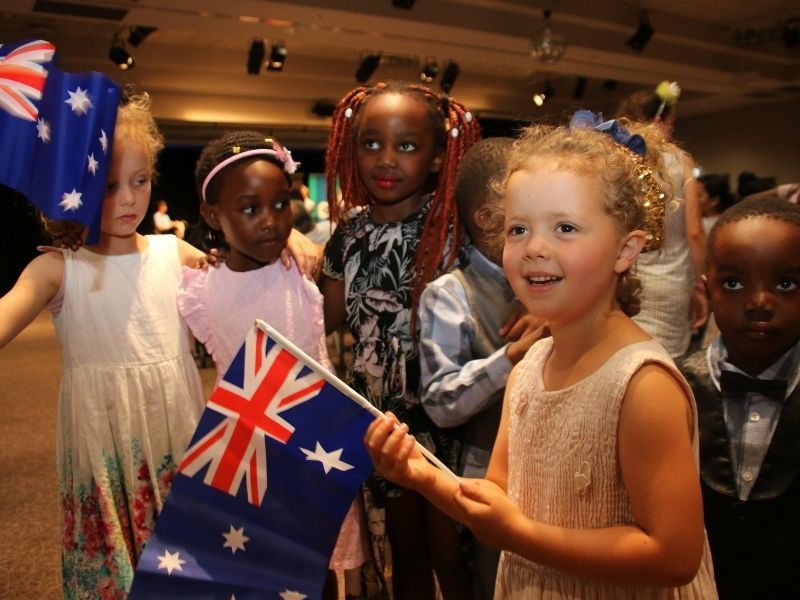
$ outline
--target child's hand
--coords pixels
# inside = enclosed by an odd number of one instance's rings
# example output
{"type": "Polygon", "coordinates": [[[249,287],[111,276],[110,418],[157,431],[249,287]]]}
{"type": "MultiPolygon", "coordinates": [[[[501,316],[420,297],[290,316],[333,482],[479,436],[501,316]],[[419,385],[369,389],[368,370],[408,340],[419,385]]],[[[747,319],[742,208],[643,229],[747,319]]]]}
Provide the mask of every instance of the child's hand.
{"type": "Polygon", "coordinates": [[[296,229],[292,229],[286,244],[280,255],[280,260],[287,270],[291,268],[291,259],[294,258],[300,272],[315,281],[318,277],[322,266],[322,259],[324,248],[314,243],[296,229]]]}
{"type": "Polygon", "coordinates": [[[463,479],[455,495],[455,502],[463,513],[464,522],[476,536],[480,540],[487,545],[497,548],[509,548],[509,541],[519,534],[520,522],[527,519],[516,505],[508,498],[506,493],[495,483],[486,479],[463,479]]]}
{"type": "Polygon", "coordinates": [[[506,350],[506,355],[512,364],[517,364],[524,356],[531,345],[540,339],[550,335],[547,322],[532,315],[523,309],[513,312],[500,330],[506,341],[511,342],[506,350]]]}
{"type": "Polygon", "coordinates": [[[697,329],[701,327],[707,322],[709,315],[709,300],[704,290],[694,289],[690,303],[690,312],[689,317],[691,329],[697,329]]]}
{"type": "Polygon", "coordinates": [[[222,248],[212,248],[206,256],[205,259],[205,264],[204,268],[207,268],[207,266],[211,266],[217,268],[226,262],[228,257],[228,253],[226,249],[222,248]]]}
{"type": "Polygon", "coordinates": [[[394,415],[389,412],[383,417],[377,417],[369,427],[365,436],[365,444],[377,472],[387,479],[401,486],[412,489],[416,489],[432,482],[435,476],[435,468],[423,456],[417,447],[415,439],[408,432],[408,426],[400,423],[394,415]]]}

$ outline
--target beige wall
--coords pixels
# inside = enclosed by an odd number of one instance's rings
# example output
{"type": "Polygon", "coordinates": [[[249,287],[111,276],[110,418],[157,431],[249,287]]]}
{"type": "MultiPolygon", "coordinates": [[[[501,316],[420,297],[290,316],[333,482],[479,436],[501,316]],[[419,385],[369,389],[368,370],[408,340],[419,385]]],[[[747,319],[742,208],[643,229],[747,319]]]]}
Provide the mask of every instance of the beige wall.
{"type": "Polygon", "coordinates": [[[744,109],[692,117],[681,117],[679,112],[676,136],[692,154],[704,173],[726,173],[730,175],[732,189],[735,190],[738,176],[742,171],[750,171],[761,177],[775,176],[779,184],[794,181],[800,181],[800,102],[796,101],[777,103],[764,103],[757,108],[744,109]]]}

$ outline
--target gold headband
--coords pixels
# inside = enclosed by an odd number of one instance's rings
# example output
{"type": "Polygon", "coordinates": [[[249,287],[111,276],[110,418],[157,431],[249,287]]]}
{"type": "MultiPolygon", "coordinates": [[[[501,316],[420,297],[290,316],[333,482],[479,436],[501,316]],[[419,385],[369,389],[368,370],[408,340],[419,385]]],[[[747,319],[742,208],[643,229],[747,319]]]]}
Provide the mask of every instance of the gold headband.
{"type": "Polygon", "coordinates": [[[665,196],[650,167],[642,156],[620,145],[633,161],[638,182],[636,191],[637,201],[643,209],[645,216],[644,229],[646,233],[646,241],[643,252],[649,252],[659,249],[663,243],[665,210],[665,196]]]}

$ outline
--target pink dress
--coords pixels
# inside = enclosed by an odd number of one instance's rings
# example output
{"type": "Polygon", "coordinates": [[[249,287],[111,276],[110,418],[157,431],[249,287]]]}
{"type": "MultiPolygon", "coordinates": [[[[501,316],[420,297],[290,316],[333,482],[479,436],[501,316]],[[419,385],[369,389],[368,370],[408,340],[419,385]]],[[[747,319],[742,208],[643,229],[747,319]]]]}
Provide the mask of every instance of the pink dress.
{"type": "MultiPolygon", "coordinates": [[[[184,268],[182,280],[178,292],[178,308],[196,338],[203,343],[215,361],[218,380],[224,374],[257,318],[264,320],[326,368],[333,370],[327,352],[323,313],[323,298],[315,284],[301,275],[294,264],[289,271],[277,261],[260,269],[244,272],[234,272],[225,265],[205,270],[184,268]]],[[[365,527],[354,502],[345,518],[330,565],[334,569],[349,569],[359,567],[365,560],[365,527]]]]}

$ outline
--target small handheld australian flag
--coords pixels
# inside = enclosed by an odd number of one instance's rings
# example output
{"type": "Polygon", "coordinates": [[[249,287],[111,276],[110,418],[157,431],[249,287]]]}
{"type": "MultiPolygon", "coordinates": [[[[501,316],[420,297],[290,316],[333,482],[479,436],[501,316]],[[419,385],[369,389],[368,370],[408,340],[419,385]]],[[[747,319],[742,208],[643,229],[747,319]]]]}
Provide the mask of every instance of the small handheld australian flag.
{"type": "Polygon", "coordinates": [[[181,464],[154,531],[138,563],[130,599],[208,598],[221,600],[267,598],[294,600],[320,597],[332,552],[345,516],[360,487],[373,468],[363,442],[365,430],[379,412],[268,325],[258,321],[211,397],[181,464]]]}
{"type": "Polygon", "coordinates": [[[52,43],[42,40],[32,40],[13,44],[0,44],[0,183],[20,192],[46,216],[56,220],[76,220],[89,228],[89,243],[96,242],[118,104],[120,97],[120,87],[106,76],[97,72],[79,74],[67,73],[53,66],[56,47],[52,43]]]}

